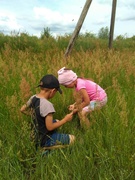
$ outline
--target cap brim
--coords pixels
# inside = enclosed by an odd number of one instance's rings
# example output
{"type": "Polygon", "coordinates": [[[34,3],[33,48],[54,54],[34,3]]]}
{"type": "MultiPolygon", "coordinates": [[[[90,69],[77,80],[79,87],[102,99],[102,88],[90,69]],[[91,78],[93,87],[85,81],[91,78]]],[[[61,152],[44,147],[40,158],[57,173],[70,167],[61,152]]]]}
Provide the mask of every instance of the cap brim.
{"type": "Polygon", "coordinates": [[[56,89],[58,90],[60,94],[62,94],[62,90],[60,88],[56,89]]]}

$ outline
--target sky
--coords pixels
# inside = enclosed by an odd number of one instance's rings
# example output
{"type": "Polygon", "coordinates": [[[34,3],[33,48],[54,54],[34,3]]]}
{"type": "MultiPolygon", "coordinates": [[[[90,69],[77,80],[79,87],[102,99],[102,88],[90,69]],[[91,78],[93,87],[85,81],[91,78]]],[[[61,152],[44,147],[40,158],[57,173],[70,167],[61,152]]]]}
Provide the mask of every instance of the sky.
{"type": "MultiPolygon", "coordinates": [[[[50,33],[54,36],[58,36],[73,33],[82,11],[85,4],[87,0],[0,0],[0,32],[6,34],[11,34],[11,32],[26,33],[30,35],[40,37],[41,33],[43,32],[44,28],[50,28],[50,33]]],[[[111,18],[112,10],[112,6],[113,0],[92,0],[91,4],[85,19],[82,26],[80,33],[84,33],[89,32],[93,34],[97,35],[100,29],[107,27],[110,29],[111,18]]],[[[117,5],[116,10],[114,30],[114,38],[120,35],[126,37],[131,37],[135,35],[135,0],[117,0],[117,5]]]]}

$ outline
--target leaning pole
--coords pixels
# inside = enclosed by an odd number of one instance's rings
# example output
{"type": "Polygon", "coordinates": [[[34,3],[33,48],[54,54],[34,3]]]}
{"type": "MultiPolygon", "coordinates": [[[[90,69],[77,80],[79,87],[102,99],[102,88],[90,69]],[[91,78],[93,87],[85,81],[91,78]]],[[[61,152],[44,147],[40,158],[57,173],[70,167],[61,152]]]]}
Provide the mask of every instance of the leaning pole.
{"type": "Polygon", "coordinates": [[[67,58],[71,51],[73,47],[75,41],[79,33],[85,18],[89,9],[90,5],[92,1],[93,0],[86,0],[86,2],[82,11],[82,12],[78,21],[75,29],[70,40],[67,48],[65,53],[65,57],[67,58]]]}
{"type": "Polygon", "coordinates": [[[117,0],[113,0],[112,5],[112,10],[111,21],[110,28],[109,41],[109,49],[113,48],[112,47],[113,38],[114,32],[115,16],[116,12],[116,10],[117,0]]]}

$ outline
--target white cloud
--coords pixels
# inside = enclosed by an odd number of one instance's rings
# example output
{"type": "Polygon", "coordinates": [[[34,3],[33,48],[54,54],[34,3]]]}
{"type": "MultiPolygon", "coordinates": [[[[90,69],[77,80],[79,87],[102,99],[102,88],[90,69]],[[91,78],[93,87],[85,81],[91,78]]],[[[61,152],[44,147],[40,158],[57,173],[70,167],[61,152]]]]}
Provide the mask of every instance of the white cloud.
{"type": "Polygon", "coordinates": [[[77,16],[73,14],[71,14],[61,13],[57,11],[53,11],[50,9],[40,7],[36,7],[34,8],[35,18],[38,20],[42,19],[43,20],[49,25],[52,24],[59,23],[63,25],[68,25],[72,24],[72,21],[78,18],[77,17],[77,16]]]}
{"type": "MultiPolygon", "coordinates": [[[[85,3],[84,0],[51,0],[47,1],[43,0],[20,0],[19,2],[16,0],[9,1],[1,0],[0,11],[0,30],[11,31],[15,30],[18,31],[26,31],[30,34],[35,35],[40,34],[44,27],[49,27],[52,34],[59,34],[72,33],[77,23],[85,3]]],[[[91,4],[81,30],[81,32],[85,32],[85,30],[93,33],[97,34],[101,27],[110,27],[112,5],[112,1],[108,0],[94,0],[91,4]]],[[[122,0],[117,1],[115,28],[114,34],[121,34],[125,33],[134,34],[135,20],[135,5],[134,0],[127,0],[129,1],[122,0]],[[121,24],[126,26],[122,30],[121,24]]]]}
{"type": "Polygon", "coordinates": [[[23,26],[18,23],[17,24],[16,16],[12,13],[4,11],[6,12],[2,12],[1,10],[0,15],[0,24],[1,28],[2,26],[7,28],[8,30],[9,28],[9,31],[14,29],[15,30],[21,29],[22,27],[23,26]]]}

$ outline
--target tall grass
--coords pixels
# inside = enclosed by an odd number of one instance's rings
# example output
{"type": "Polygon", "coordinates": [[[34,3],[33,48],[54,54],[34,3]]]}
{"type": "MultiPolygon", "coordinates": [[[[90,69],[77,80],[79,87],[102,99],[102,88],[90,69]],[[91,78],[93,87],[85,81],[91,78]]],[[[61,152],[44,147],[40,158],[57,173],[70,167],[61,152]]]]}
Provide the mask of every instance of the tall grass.
{"type": "MultiPolygon", "coordinates": [[[[81,49],[78,51],[73,51],[72,55],[66,61],[64,58],[64,51],[54,46],[50,49],[48,48],[45,53],[35,53],[28,49],[24,50],[14,50],[7,44],[2,51],[0,58],[0,87],[0,138],[0,179],[7,179],[22,180],[29,179],[34,180],[38,179],[55,180],[83,180],[87,179],[94,180],[102,179],[103,180],[107,179],[134,180],[135,176],[135,115],[134,97],[135,89],[135,52],[130,50],[122,51],[107,50],[99,48],[85,51],[81,49]],[[73,146],[63,149],[52,150],[48,156],[42,156],[41,151],[36,151],[34,146],[30,140],[30,126],[31,118],[21,114],[19,110],[22,104],[26,102],[30,95],[34,94],[38,91],[36,87],[41,77],[47,73],[51,73],[57,76],[57,70],[64,66],[71,68],[80,76],[91,78],[105,89],[108,95],[108,103],[102,110],[94,112],[88,117],[93,124],[89,130],[85,131],[80,127],[78,117],[74,116],[73,121],[68,123],[58,130],[62,132],[68,133],[76,135],[76,141],[73,146]]],[[[71,89],[66,89],[62,87],[63,91],[63,95],[58,94],[51,100],[55,107],[56,111],[54,117],[61,120],[68,111],[67,106],[74,102],[71,89]]]]}

